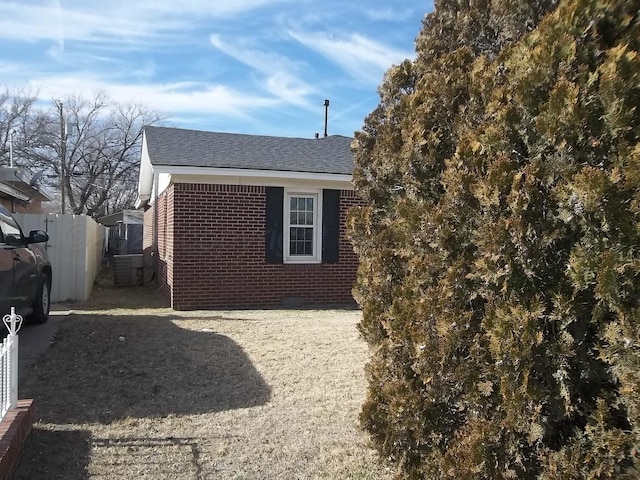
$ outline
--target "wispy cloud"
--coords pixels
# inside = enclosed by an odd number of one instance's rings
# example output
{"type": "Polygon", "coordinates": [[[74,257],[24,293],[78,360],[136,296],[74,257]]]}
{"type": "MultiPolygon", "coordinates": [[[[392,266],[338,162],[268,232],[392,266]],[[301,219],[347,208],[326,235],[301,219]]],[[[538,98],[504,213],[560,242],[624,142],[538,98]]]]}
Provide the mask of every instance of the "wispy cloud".
{"type": "Polygon", "coordinates": [[[367,87],[379,84],[383,74],[392,64],[396,64],[414,55],[410,52],[398,50],[355,33],[341,36],[317,32],[304,32],[289,30],[289,35],[308,48],[314,50],[339,66],[354,78],[360,81],[367,87]]]}
{"type": "Polygon", "coordinates": [[[19,75],[22,70],[22,66],[18,64],[13,63],[0,60],[0,74],[5,75],[19,75]]]}
{"type": "Polygon", "coordinates": [[[266,87],[269,92],[287,104],[294,105],[308,109],[314,108],[309,101],[309,96],[314,93],[310,86],[296,77],[285,72],[278,72],[268,77],[266,83],[266,87]]]}
{"type": "Polygon", "coordinates": [[[393,8],[388,6],[381,8],[365,8],[363,12],[369,19],[377,21],[382,21],[397,22],[406,20],[412,16],[412,10],[408,8],[403,9],[393,8]]]}
{"type": "Polygon", "coordinates": [[[221,19],[270,5],[282,3],[291,0],[237,0],[231,1],[185,0],[178,2],[170,2],[151,0],[114,0],[107,2],[87,2],[83,0],[53,1],[31,1],[27,3],[9,0],[0,2],[0,38],[24,40],[48,40],[56,42],[59,48],[64,47],[64,41],[69,39],[87,42],[103,42],[119,44],[137,42],[138,46],[144,46],[144,41],[169,36],[196,22],[201,23],[214,19],[221,19]]]}
{"type": "Polygon", "coordinates": [[[210,35],[211,44],[218,50],[266,77],[263,85],[269,92],[289,104],[310,108],[308,97],[313,91],[310,85],[294,73],[303,68],[303,63],[293,61],[285,56],[261,50],[242,42],[232,43],[225,41],[218,35],[210,35]]]}
{"type": "Polygon", "coordinates": [[[90,96],[97,91],[106,91],[113,99],[123,102],[134,101],[168,114],[182,123],[251,132],[314,132],[316,118],[322,124],[322,99],[331,98],[331,132],[349,134],[360,126],[360,121],[375,104],[375,90],[388,66],[410,56],[421,17],[412,0],[371,0],[365,4],[327,0],[320,5],[308,0],[133,0],[0,0],[0,81],[11,87],[32,86],[43,102],[70,94],[90,96]]]}
{"type": "Polygon", "coordinates": [[[66,40],[94,41],[108,39],[112,43],[122,43],[133,38],[140,39],[151,34],[149,27],[144,21],[137,22],[126,17],[120,17],[113,11],[107,17],[110,21],[105,22],[105,17],[96,11],[85,11],[79,8],[75,9],[61,7],[59,2],[45,5],[24,4],[13,2],[2,2],[0,6],[0,38],[27,41],[48,40],[54,42],[59,48],[63,47],[66,40]]]}
{"type": "Polygon", "coordinates": [[[57,37],[56,35],[54,46],[50,49],[50,53],[54,56],[64,51],[65,40],[64,29],[63,17],[62,12],[62,8],[59,0],[54,0],[53,3],[56,14],[53,18],[52,24],[54,24],[56,29],[57,37]]]}
{"type": "MultiPolygon", "coordinates": [[[[295,0],[241,0],[227,1],[205,0],[182,0],[179,2],[160,2],[157,0],[138,0],[136,3],[139,10],[143,12],[156,12],[160,15],[186,15],[190,16],[194,14],[203,15],[209,18],[226,18],[245,12],[271,5],[290,3],[295,0]]],[[[115,2],[125,10],[131,8],[131,2],[128,0],[119,0],[115,2]]]]}
{"type": "Polygon", "coordinates": [[[217,49],[229,56],[259,72],[266,74],[270,74],[276,71],[296,71],[302,66],[300,62],[296,62],[289,59],[283,55],[255,48],[248,41],[237,40],[233,43],[223,40],[220,35],[212,34],[210,37],[211,44],[217,49]]]}
{"type": "Polygon", "coordinates": [[[141,103],[159,111],[177,113],[181,112],[238,117],[249,116],[253,111],[272,107],[278,103],[272,98],[248,94],[243,91],[235,90],[224,85],[208,85],[197,82],[182,82],[141,84],[108,83],[101,79],[93,77],[89,74],[74,76],[59,76],[46,78],[46,83],[34,81],[31,86],[39,91],[40,98],[45,99],[59,98],[70,92],[89,98],[99,91],[105,91],[113,98],[123,103],[130,102],[141,103]]]}

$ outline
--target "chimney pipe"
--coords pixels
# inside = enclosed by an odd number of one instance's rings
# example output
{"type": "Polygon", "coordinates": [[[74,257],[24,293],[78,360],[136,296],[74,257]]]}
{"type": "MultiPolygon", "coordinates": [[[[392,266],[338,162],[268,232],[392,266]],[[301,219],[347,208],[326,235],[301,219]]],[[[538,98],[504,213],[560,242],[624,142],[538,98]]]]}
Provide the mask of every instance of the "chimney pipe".
{"type": "Polygon", "coordinates": [[[330,103],[328,99],[325,99],[324,101],[325,113],[324,132],[324,137],[327,137],[328,135],[327,131],[328,123],[328,111],[329,103],[330,103]]]}

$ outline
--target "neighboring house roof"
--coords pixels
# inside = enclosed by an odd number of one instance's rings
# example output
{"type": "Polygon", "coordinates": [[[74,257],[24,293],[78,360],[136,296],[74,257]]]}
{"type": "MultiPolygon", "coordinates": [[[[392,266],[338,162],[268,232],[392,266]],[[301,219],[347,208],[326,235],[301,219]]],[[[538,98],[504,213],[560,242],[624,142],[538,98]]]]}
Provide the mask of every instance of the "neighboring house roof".
{"type": "Polygon", "coordinates": [[[144,215],[142,211],[136,210],[127,209],[112,214],[101,217],[96,219],[98,223],[107,226],[113,226],[119,223],[130,224],[144,224],[144,215]]]}
{"type": "Polygon", "coordinates": [[[24,170],[16,167],[0,167],[0,193],[8,197],[27,204],[32,199],[40,201],[53,201],[52,195],[38,186],[38,180],[39,174],[32,176],[28,175],[24,170]]]}
{"type": "Polygon", "coordinates": [[[284,171],[351,175],[353,170],[353,157],[350,146],[353,139],[338,135],[315,139],[264,136],[241,134],[210,132],[152,126],[146,126],[145,131],[146,145],[152,165],[225,168],[240,169],[284,171]]]}

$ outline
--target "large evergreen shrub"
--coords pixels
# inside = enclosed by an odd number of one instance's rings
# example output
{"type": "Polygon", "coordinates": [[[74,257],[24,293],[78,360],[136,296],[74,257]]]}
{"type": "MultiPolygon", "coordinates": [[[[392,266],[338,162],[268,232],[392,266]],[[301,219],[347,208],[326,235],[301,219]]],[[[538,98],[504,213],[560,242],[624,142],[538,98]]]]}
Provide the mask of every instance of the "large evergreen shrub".
{"type": "Polygon", "coordinates": [[[373,351],[367,370],[370,390],[360,418],[380,452],[398,465],[399,477],[437,479],[604,479],[640,477],[636,462],[640,422],[640,39],[640,0],[576,0],[563,2],[442,0],[426,19],[417,42],[417,57],[389,70],[380,88],[381,102],[355,137],[355,185],[369,205],[351,213],[352,237],[361,262],[355,293],[364,311],[360,329],[373,351]]]}

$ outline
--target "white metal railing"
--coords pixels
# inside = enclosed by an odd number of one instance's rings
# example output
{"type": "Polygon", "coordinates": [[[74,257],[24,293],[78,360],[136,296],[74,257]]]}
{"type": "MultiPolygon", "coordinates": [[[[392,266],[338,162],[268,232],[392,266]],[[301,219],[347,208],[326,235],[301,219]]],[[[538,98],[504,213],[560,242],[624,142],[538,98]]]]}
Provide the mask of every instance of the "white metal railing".
{"type": "Polygon", "coordinates": [[[3,322],[10,333],[3,340],[0,349],[0,421],[4,418],[8,411],[17,407],[18,395],[18,337],[17,333],[21,327],[23,319],[20,315],[16,315],[14,307],[11,307],[11,313],[3,317],[3,322]]]}

